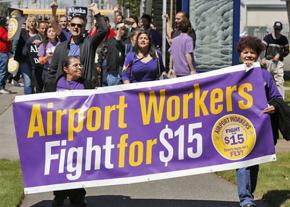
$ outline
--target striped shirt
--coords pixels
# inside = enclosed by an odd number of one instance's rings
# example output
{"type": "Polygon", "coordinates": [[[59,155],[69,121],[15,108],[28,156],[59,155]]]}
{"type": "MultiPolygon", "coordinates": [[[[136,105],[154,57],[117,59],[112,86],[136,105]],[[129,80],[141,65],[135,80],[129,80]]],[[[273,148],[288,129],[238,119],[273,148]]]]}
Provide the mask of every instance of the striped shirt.
{"type": "Polygon", "coordinates": [[[283,35],[280,36],[280,38],[276,38],[274,34],[269,34],[264,37],[263,42],[266,46],[266,52],[265,56],[268,60],[272,59],[275,55],[279,54],[280,56],[280,60],[283,61],[283,58],[287,56],[289,52],[289,46],[288,39],[283,35]]]}

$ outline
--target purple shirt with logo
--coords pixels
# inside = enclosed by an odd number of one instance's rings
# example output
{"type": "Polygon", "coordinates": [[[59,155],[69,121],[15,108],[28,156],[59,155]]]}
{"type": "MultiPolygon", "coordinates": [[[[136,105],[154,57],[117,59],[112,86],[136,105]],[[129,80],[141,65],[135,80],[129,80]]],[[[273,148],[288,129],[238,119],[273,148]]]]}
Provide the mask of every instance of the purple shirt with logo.
{"type": "MultiPolygon", "coordinates": [[[[54,53],[54,51],[56,47],[59,43],[60,42],[49,42],[46,44],[43,43],[39,46],[38,51],[38,56],[41,57],[45,56],[50,53],[54,53]]],[[[47,63],[44,65],[44,69],[48,70],[49,67],[51,63],[52,59],[49,59],[47,63]]]]}

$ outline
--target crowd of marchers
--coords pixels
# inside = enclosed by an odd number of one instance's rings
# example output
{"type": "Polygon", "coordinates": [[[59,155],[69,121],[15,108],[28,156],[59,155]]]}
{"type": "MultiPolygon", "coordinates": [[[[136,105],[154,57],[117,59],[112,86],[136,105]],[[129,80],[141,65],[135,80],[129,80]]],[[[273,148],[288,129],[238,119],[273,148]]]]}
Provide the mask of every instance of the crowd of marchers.
{"type": "MultiPolygon", "coordinates": [[[[114,7],[114,17],[113,22],[107,17],[100,14],[96,4],[91,4],[87,9],[93,13],[93,22],[90,29],[86,30],[87,21],[86,15],[75,13],[70,16],[63,16],[57,17],[58,4],[54,1],[51,5],[52,14],[49,20],[38,20],[36,16],[28,16],[22,26],[19,38],[11,40],[8,37],[7,17],[0,17],[0,94],[8,94],[12,92],[5,88],[7,83],[24,87],[24,94],[29,94],[67,90],[90,89],[107,86],[157,80],[167,78],[175,78],[196,74],[198,66],[195,60],[194,49],[199,46],[196,42],[196,33],[186,13],[182,11],[176,12],[174,26],[170,24],[171,20],[167,16],[167,30],[166,38],[169,57],[168,64],[164,64],[161,51],[162,45],[162,37],[153,23],[151,15],[143,14],[140,20],[135,16],[124,17],[119,6],[114,7]],[[13,73],[8,73],[8,63],[12,57],[20,68],[13,73]]],[[[251,68],[255,61],[260,61],[262,68],[262,73],[269,106],[264,109],[265,113],[274,114],[278,112],[276,102],[282,102],[285,96],[284,87],[284,65],[283,60],[289,53],[288,39],[280,33],[283,28],[282,22],[276,21],[273,26],[273,32],[268,34],[263,40],[250,36],[241,37],[237,49],[242,63],[251,68]]],[[[251,207],[255,206],[253,194],[256,186],[259,166],[237,169],[238,192],[241,207],[251,207]]],[[[85,198],[86,190],[82,189],[55,191],[52,206],[63,206],[65,198],[69,198],[72,205],[81,207],[88,205],[85,198]]]]}

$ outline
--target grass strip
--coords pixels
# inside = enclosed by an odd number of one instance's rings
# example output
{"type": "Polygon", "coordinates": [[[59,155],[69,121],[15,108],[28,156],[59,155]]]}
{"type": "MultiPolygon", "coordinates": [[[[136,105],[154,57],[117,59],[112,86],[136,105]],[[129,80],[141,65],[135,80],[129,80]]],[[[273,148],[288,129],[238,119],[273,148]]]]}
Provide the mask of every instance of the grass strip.
{"type": "MultiPolygon", "coordinates": [[[[290,153],[277,153],[277,161],[264,164],[260,164],[260,170],[258,176],[258,180],[257,187],[255,193],[255,199],[262,199],[266,201],[270,206],[275,207],[290,207],[290,153]]],[[[229,171],[217,172],[217,174],[232,183],[236,184],[236,172],[234,169],[229,171]]]]}
{"type": "Polygon", "coordinates": [[[10,207],[19,206],[20,203],[24,196],[23,190],[22,179],[22,175],[20,167],[20,161],[0,160],[0,184],[1,188],[0,193],[0,206],[10,207]]]}

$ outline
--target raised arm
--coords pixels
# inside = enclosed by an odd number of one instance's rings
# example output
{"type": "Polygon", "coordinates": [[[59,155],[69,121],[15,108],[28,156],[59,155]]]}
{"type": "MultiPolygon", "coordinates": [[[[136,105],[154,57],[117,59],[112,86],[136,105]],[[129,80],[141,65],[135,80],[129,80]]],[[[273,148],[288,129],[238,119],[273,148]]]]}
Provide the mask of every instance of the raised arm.
{"type": "Polygon", "coordinates": [[[172,43],[172,32],[173,34],[172,19],[167,15],[164,17],[162,18],[166,18],[166,37],[169,44],[170,46],[172,43]]]}
{"type": "Polygon", "coordinates": [[[93,48],[95,52],[96,49],[100,44],[103,40],[107,34],[109,30],[109,29],[105,21],[104,16],[100,15],[99,11],[95,3],[93,3],[87,8],[92,11],[93,15],[95,16],[96,22],[97,33],[93,36],[92,35],[92,40],[91,44],[92,44],[94,48],[93,48]]]}
{"type": "Polygon", "coordinates": [[[61,28],[57,21],[57,16],[56,14],[58,6],[57,2],[53,1],[50,6],[51,6],[52,12],[51,21],[51,25],[57,34],[58,35],[60,35],[61,32],[61,28]]]}

